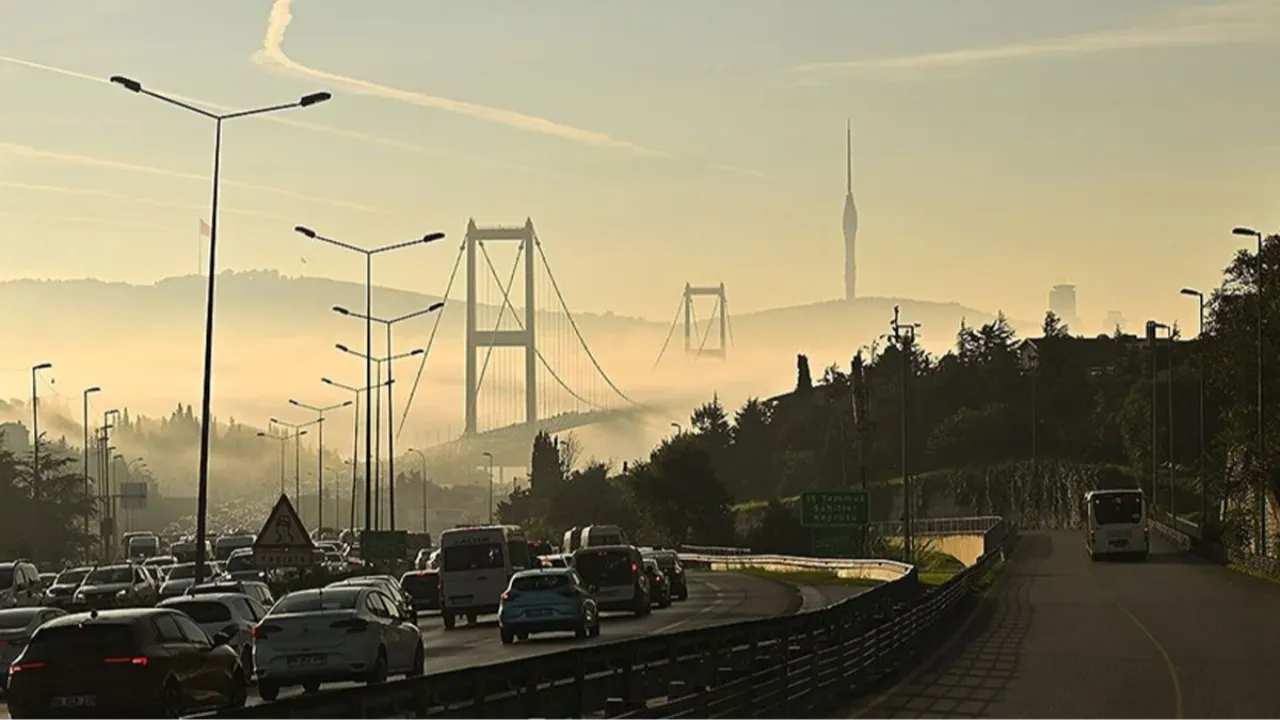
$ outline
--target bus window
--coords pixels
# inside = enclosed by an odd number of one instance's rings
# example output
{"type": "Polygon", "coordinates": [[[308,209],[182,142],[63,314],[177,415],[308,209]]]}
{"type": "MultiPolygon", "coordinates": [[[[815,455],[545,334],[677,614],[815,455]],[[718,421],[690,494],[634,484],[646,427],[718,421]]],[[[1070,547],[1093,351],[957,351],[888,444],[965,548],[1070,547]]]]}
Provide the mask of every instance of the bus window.
{"type": "Polygon", "coordinates": [[[1094,520],[1097,525],[1128,524],[1140,523],[1142,519],[1142,497],[1137,494],[1116,494],[1097,495],[1092,498],[1092,505],[1094,520]]]}

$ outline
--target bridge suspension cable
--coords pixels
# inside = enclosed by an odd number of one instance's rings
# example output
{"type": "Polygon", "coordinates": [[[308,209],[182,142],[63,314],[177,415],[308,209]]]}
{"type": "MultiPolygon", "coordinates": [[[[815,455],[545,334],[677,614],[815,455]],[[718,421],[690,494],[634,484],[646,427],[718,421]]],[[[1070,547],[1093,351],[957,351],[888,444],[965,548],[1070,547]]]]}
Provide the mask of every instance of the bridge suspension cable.
{"type": "Polygon", "coordinates": [[[685,305],[683,295],[681,301],[678,305],[667,335],[661,348],[651,368],[651,370],[657,367],[664,355],[679,323],[681,311],[685,305]]]}
{"type": "Polygon", "coordinates": [[[416,397],[416,392],[418,388],[442,320],[450,305],[451,291],[461,265],[465,248],[465,241],[461,246],[448,280],[443,299],[445,304],[435,316],[435,321],[423,354],[411,389],[405,405],[395,439],[399,440],[416,397]]]}

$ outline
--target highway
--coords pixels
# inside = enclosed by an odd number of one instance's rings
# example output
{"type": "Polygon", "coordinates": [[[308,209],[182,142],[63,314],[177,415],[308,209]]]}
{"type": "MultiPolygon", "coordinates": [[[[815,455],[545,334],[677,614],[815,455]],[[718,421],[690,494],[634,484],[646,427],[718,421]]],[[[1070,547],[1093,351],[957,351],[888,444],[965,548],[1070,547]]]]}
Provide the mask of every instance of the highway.
{"type": "MultiPolygon", "coordinates": [[[[669,632],[744,619],[772,616],[796,611],[800,606],[800,594],[796,589],[771,580],[732,574],[690,572],[690,600],[675,603],[644,618],[604,613],[600,637],[579,641],[569,634],[535,635],[528,641],[509,646],[501,645],[495,617],[482,618],[476,626],[460,623],[455,630],[446,632],[437,614],[424,615],[420,621],[426,652],[426,670],[428,674],[566,649],[586,644],[669,632]]],[[[286,688],[281,691],[281,698],[302,692],[300,688],[286,688]]],[[[0,719],[8,719],[7,707],[0,694],[0,719]]],[[[250,705],[262,702],[251,689],[250,705]]],[[[343,684],[328,684],[328,688],[343,687],[343,684]]]]}
{"type": "Polygon", "coordinates": [[[1246,576],[1186,554],[1153,533],[1153,552],[1147,563],[1090,562],[1080,532],[1025,532],[999,579],[949,639],[895,686],[836,717],[999,717],[1018,718],[1275,717],[1280,710],[1280,585],[1246,576]]]}

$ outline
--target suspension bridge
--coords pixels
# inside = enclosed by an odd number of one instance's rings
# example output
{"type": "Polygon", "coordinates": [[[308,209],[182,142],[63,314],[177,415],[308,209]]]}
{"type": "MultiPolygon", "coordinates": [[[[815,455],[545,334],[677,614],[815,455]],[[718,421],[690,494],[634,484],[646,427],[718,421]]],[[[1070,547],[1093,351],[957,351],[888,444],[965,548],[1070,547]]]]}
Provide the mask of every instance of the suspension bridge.
{"type": "Polygon", "coordinates": [[[444,293],[445,307],[437,316],[399,425],[402,431],[433,348],[443,314],[448,311],[460,269],[465,273],[464,428],[461,437],[431,447],[432,451],[479,449],[493,454],[498,464],[527,465],[533,437],[539,431],[559,433],[588,425],[636,417],[648,408],[632,400],[615,384],[588,345],[562,293],[531,220],[520,226],[480,226],[470,220],[444,293]]]}

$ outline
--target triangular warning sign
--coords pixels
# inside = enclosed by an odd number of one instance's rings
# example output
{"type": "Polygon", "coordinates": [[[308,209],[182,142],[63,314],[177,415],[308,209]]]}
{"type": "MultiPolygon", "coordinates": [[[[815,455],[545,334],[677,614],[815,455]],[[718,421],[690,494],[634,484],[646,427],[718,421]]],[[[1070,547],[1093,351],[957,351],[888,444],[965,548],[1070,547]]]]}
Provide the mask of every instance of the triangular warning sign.
{"type": "Polygon", "coordinates": [[[299,516],[287,497],[282,494],[255,541],[254,549],[313,549],[314,545],[299,516]]]}

